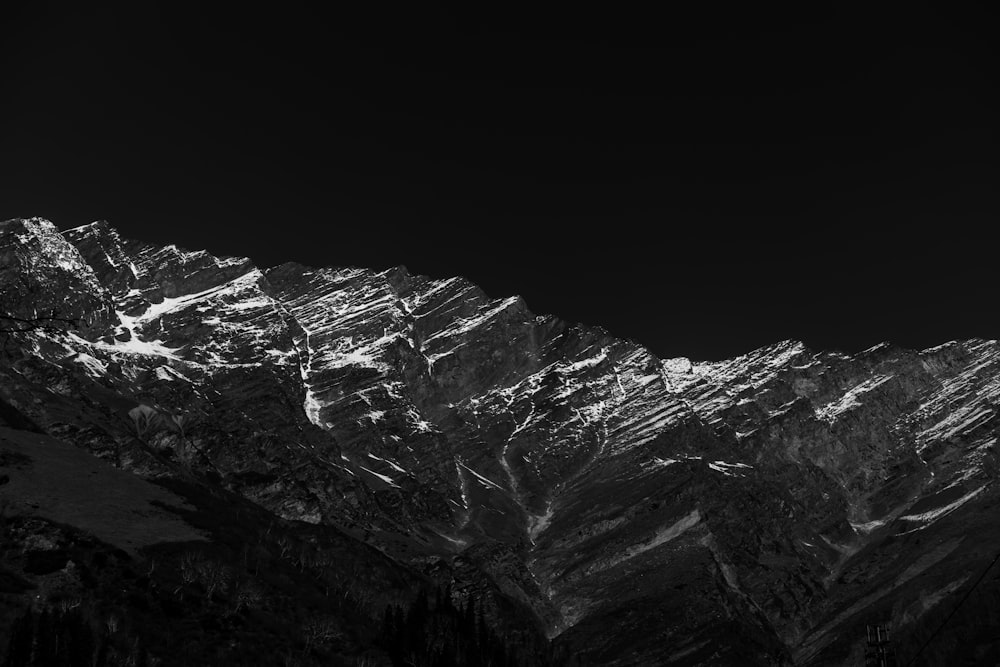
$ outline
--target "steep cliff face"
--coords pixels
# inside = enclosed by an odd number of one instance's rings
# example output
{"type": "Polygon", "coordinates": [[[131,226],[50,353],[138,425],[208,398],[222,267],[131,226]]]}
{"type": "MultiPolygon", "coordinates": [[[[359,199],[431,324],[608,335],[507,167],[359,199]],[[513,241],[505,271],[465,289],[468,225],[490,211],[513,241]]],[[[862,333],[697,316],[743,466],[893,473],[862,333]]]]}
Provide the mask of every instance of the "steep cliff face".
{"type": "MultiPolygon", "coordinates": [[[[862,658],[865,623],[889,622],[907,660],[967,591],[1000,548],[995,522],[1000,349],[995,341],[962,341],[919,352],[881,345],[852,356],[812,351],[790,340],[720,363],[658,358],[642,346],[604,331],[532,314],[518,296],[494,300],[464,279],[431,280],[399,268],[383,271],[282,266],[260,270],[249,261],[124,240],[104,222],[58,234],[50,223],[36,220],[1,223],[3,306],[10,314],[59,310],[86,321],[85,330],[22,332],[2,365],[4,402],[38,427],[145,477],[194,474],[287,519],[340,528],[405,565],[431,572],[446,568],[461,595],[489,597],[501,625],[501,600],[581,664],[839,664],[862,658]],[[130,438],[126,412],[142,402],[190,426],[149,436],[146,449],[130,438]]],[[[1000,593],[993,570],[918,660],[948,655],[997,660],[995,615],[969,613],[1000,593]]]]}
{"type": "Polygon", "coordinates": [[[82,332],[100,331],[113,320],[110,296],[93,271],[73,246],[64,242],[52,222],[36,218],[11,220],[0,222],[0,308],[6,315],[23,318],[58,317],[76,321],[82,332]],[[66,289],[54,290],[53,285],[60,285],[66,289]]]}

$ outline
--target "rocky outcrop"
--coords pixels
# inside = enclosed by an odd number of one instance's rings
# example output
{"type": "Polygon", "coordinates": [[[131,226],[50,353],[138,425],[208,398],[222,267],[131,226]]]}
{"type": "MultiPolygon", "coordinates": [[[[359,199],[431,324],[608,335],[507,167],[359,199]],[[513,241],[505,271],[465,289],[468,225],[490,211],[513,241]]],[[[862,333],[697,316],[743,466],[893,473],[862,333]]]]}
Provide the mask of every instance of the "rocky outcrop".
{"type": "MultiPolygon", "coordinates": [[[[106,328],[114,319],[110,296],[91,268],[74,246],[64,241],[55,226],[47,220],[32,218],[11,220],[0,222],[0,312],[6,315],[27,320],[34,320],[59,328],[64,322],[44,319],[57,317],[61,320],[74,320],[77,328],[85,335],[92,335],[106,328]]],[[[4,322],[6,330],[19,328],[8,322],[4,322]]]]}
{"type": "MultiPolygon", "coordinates": [[[[170,475],[157,455],[289,519],[341,527],[403,563],[461,573],[470,592],[477,577],[535,622],[560,650],[585,664],[841,664],[862,655],[866,622],[891,622],[901,658],[915,657],[920,638],[969,588],[1000,548],[995,518],[1000,349],[995,341],[957,341],[919,352],[883,344],[854,355],[813,351],[795,341],[782,342],[721,363],[659,358],[641,345],[606,332],[531,313],[520,297],[492,299],[466,280],[413,276],[405,269],[311,268],[292,263],[261,270],[248,261],[124,240],[104,222],[67,231],[62,237],[45,221],[12,221],[4,224],[6,308],[64,308],[88,322],[86,331],[21,333],[19,357],[4,366],[4,400],[39,427],[144,475],[170,475]],[[125,414],[140,402],[189,427],[160,430],[137,446],[125,414]],[[62,301],[32,290],[54,276],[62,282],[62,301]]],[[[938,641],[970,656],[988,655],[988,642],[957,642],[964,625],[944,628],[938,641]]],[[[1000,588],[994,572],[969,600],[989,600],[1000,588]]]]}

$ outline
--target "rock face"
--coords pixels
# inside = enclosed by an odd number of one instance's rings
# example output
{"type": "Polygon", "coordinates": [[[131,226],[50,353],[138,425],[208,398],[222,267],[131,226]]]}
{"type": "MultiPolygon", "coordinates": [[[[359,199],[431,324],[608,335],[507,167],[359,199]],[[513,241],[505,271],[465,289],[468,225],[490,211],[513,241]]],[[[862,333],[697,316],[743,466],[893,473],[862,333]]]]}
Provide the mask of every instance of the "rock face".
{"type": "Polygon", "coordinates": [[[74,247],[61,239],[55,226],[50,221],[35,218],[23,220],[19,219],[0,222],[0,311],[12,317],[35,318],[57,315],[61,318],[78,321],[83,331],[89,332],[106,327],[113,318],[110,296],[93,270],[74,247]]]}
{"type": "Polygon", "coordinates": [[[921,664],[993,663],[1000,659],[995,601],[1000,593],[1000,566],[975,583],[1000,549],[996,519],[1000,385],[1000,348],[996,341],[958,341],[918,352],[883,344],[852,356],[814,351],[788,340],[724,362],[659,359],[646,348],[601,330],[532,314],[519,297],[493,299],[464,279],[432,280],[397,268],[386,271],[284,265],[261,270],[248,261],[125,240],[103,222],[60,233],[46,220],[0,222],[0,307],[19,317],[54,309],[86,322],[80,330],[20,332],[1,367],[4,410],[143,477],[194,475],[288,520],[339,528],[403,565],[427,572],[442,568],[464,596],[490,598],[492,621],[514,633],[514,618],[550,638],[554,656],[572,656],[576,664],[653,665],[851,664],[863,660],[866,623],[891,625],[899,658],[921,664]],[[141,402],[176,425],[149,437],[146,449],[128,437],[128,412],[141,402]],[[957,613],[922,647],[971,589],[957,613]]]}

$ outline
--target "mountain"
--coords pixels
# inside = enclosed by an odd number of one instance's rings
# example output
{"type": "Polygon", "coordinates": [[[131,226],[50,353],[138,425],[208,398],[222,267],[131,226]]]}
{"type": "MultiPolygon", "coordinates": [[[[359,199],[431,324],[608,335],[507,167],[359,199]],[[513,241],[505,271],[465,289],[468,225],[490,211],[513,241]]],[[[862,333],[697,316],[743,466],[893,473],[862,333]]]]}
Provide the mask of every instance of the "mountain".
{"type": "Polygon", "coordinates": [[[14,649],[53,624],[88,626],[95,652],[158,664],[837,665],[863,662],[869,624],[887,625],[899,664],[996,664],[1000,659],[1000,577],[996,490],[1000,348],[995,340],[954,341],[922,352],[882,344],[854,355],[814,350],[787,340],[720,363],[664,358],[606,331],[531,313],[520,297],[494,299],[463,278],[433,279],[394,269],[257,267],[252,261],[126,239],[104,221],[62,232],[43,219],[0,222],[0,327],[4,332],[0,371],[1,501],[6,504],[0,632],[14,649]]]}

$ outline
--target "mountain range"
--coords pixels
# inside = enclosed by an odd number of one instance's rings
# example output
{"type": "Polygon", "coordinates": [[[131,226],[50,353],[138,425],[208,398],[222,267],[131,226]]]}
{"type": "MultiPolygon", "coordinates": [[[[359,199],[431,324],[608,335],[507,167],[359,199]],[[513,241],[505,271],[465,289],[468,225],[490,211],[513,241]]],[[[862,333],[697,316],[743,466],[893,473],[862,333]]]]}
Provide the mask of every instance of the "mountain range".
{"type": "Polygon", "coordinates": [[[492,298],[464,278],[432,279],[397,268],[259,267],[249,260],[126,239],[104,221],[61,232],[50,221],[36,218],[0,221],[0,499],[4,529],[0,554],[0,647],[9,665],[48,664],[44,646],[91,661],[65,664],[630,665],[864,665],[869,626],[887,627],[898,665],[1000,665],[1000,525],[997,521],[1000,346],[995,340],[961,340],[918,351],[885,343],[855,354],[812,350],[798,341],[782,341],[721,362],[661,357],[604,329],[532,313],[521,297],[492,298]]]}

